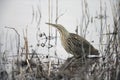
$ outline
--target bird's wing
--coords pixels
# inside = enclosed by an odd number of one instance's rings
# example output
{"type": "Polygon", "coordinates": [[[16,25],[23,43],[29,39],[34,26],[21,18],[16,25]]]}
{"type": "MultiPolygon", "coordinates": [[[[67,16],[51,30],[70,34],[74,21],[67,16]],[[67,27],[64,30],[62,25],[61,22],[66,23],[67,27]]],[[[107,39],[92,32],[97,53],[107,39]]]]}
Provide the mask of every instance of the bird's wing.
{"type": "MultiPolygon", "coordinates": [[[[79,53],[82,52],[87,53],[88,54],[90,50],[89,51],[90,47],[93,51],[94,48],[87,40],[80,36],[76,34],[72,33],[70,33],[70,35],[73,40],[72,39],[72,43],[74,46],[74,50],[79,53]]],[[[90,53],[91,53],[91,52],[90,51],[90,53]]]]}
{"type": "Polygon", "coordinates": [[[76,43],[83,44],[86,46],[92,45],[86,40],[86,39],[76,34],[72,33],[70,33],[71,37],[76,41],[78,42],[76,43]]]}

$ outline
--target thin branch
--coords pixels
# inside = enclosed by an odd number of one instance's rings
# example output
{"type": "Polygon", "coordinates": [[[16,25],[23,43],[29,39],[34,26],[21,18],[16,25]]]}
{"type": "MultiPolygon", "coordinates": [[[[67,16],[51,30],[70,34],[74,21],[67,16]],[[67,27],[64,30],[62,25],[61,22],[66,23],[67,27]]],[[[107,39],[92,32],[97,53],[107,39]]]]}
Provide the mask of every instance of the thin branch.
{"type": "Polygon", "coordinates": [[[66,11],[65,12],[61,14],[58,16],[57,17],[55,20],[55,23],[57,23],[60,17],[64,15],[66,11]]]}

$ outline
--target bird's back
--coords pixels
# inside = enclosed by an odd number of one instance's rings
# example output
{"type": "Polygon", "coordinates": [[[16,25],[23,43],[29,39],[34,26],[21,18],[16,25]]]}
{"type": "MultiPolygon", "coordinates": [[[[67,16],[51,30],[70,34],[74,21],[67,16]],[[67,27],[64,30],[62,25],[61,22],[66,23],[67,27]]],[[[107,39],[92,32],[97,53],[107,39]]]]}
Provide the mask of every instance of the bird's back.
{"type": "Polygon", "coordinates": [[[98,53],[99,55],[98,50],[95,49],[87,40],[80,36],[76,34],[72,33],[71,32],[69,36],[66,40],[65,39],[63,43],[65,43],[63,45],[66,51],[72,54],[73,54],[73,55],[78,57],[79,56],[83,56],[85,54],[86,55],[90,54],[94,55],[98,55],[98,53]]]}

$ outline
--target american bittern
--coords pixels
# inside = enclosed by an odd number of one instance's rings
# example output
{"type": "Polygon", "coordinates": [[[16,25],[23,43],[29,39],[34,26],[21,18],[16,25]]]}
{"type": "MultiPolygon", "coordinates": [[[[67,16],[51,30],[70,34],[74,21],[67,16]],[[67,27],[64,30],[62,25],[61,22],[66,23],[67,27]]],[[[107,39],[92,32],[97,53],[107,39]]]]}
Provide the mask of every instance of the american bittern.
{"type": "Polygon", "coordinates": [[[78,35],[73,33],[69,33],[62,25],[58,24],[46,23],[47,24],[52,26],[56,28],[58,29],[56,30],[58,30],[60,34],[61,40],[62,45],[67,52],[75,56],[76,57],[81,57],[89,55],[99,55],[98,50],[93,47],[87,40],[82,37],[78,35]]]}

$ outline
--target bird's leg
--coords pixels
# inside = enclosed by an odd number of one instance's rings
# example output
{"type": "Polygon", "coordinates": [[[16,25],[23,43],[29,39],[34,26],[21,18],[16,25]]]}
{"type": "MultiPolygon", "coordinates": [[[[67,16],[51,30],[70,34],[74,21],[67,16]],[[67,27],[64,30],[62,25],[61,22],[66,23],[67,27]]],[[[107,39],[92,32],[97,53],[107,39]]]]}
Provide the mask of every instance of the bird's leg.
{"type": "Polygon", "coordinates": [[[73,61],[77,58],[73,57],[72,57],[70,61],[69,60],[68,64],[65,64],[67,65],[63,68],[63,72],[73,61]]]}
{"type": "Polygon", "coordinates": [[[81,59],[82,63],[86,63],[86,57],[85,52],[84,55],[81,57],[82,61],[81,59]]]}
{"type": "Polygon", "coordinates": [[[75,56],[71,58],[70,59],[70,60],[65,66],[62,70],[64,71],[69,65],[77,59],[80,59],[82,57],[78,56],[77,57],[75,56]]]}

